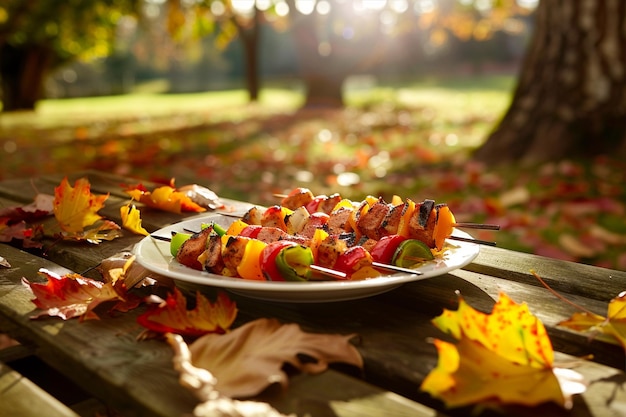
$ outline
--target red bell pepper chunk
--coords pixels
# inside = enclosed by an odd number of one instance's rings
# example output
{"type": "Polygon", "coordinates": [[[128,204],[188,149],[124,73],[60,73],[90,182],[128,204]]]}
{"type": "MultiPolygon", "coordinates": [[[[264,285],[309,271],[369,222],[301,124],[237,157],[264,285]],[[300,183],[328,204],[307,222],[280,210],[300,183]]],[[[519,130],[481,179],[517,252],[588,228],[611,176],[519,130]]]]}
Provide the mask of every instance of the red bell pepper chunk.
{"type": "Polygon", "coordinates": [[[321,202],[329,198],[325,195],[318,195],[313,198],[305,207],[310,214],[314,213],[318,211],[321,202]]]}
{"type": "Polygon", "coordinates": [[[361,246],[353,246],[341,254],[337,259],[333,267],[333,269],[346,273],[348,278],[359,269],[363,267],[372,265],[372,258],[366,249],[361,246]]]}
{"type": "Polygon", "coordinates": [[[385,264],[391,264],[394,254],[401,243],[407,239],[406,237],[399,235],[388,235],[381,238],[373,247],[370,251],[370,253],[374,262],[379,262],[385,264]]]}
{"type": "Polygon", "coordinates": [[[297,245],[295,242],[282,240],[270,243],[262,250],[260,257],[260,262],[261,268],[266,279],[270,281],[285,281],[276,264],[276,258],[278,255],[284,248],[297,245]]]}
{"type": "Polygon", "coordinates": [[[248,225],[243,228],[239,234],[239,236],[247,237],[255,239],[257,238],[259,233],[262,229],[263,227],[259,225],[248,225]]]}

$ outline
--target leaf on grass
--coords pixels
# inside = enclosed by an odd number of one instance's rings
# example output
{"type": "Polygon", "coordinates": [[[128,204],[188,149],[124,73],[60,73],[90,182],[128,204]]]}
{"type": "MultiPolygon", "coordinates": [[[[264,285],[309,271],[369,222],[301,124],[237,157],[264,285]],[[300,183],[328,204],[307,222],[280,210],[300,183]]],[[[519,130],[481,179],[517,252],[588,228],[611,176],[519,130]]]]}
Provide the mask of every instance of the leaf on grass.
{"type": "Polygon", "coordinates": [[[66,176],[59,186],[55,188],[55,197],[53,203],[54,214],[62,230],[71,235],[83,232],[84,228],[93,224],[103,218],[96,213],[104,206],[104,201],[108,198],[109,194],[97,196],[91,193],[89,181],[85,178],[80,178],[75,182],[74,187],[70,186],[66,176]]]}
{"type": "Polygon", "coordinates": [[[348,341],[355,335],[317,334],[302,332],[298,324],[281,324],[277,320],[263,318],[248,323],[223,335],[209,334],[198,339],[190,345],[193,365],[210,371],[217,379],[216,388],[221,394],[235,398],[249,397],[258,394],[271,385],[277,383],[286,388],[288,378],[283,368],[286,363],[304,372],[311,373],[319,373],[325,370],[329,363],[340,362],[362,368],[363,362],[358,350],[348,341]],[[305,355],[313,360],[301,360],[301,355],[305,355]]]}
{"type": "Polygon", "coordinates": [[[196,293],[196,305],[194,309],[187,311],[187,300],[178,289],[174,288],[173,293],[168,294],[166,300],[159,300],[160,304],[154,304],[144,313],[137,318],[138,323],[147,329],[160,333],[174,333],[186,336],[200,336],[209,333],[224,333],[230,328],[237,314],[236,304],[224,293],[220,292],[215,303],[213,303],[199,293],[196,293]]]}
{"type": "Polygon", "coordinates": [[[182,212],[202,212],[207,210],[205,208],[195,203],[186,193],[178,191],[174,186],[174,181],[172,180],[170,185],[163,186],[155,188],[152,192],[148,191],[142,184],[130,187],[125,190],[133,199],[151,207],[179,214],[182,212]]]}
{"type": "Polygon", "coordinates": [[[122,221],[122,226],[126,229],[136,234],[147,236],[149,233],[146,229],[142,227],[142,221],[140,216],[140,212],[135,205],[130,204],[125,206],[120,207],[120,213],[122,221]]]}
{"type": "Polygon", "coordinates": [[[626,291],[621,293],[610,301],[608,305],[607,318],[590,312],[581,312],[575,313],[567,320],[558,323],[558,325],[577,331],[584,332],[599,332],[612,337],[626,350],[626,291]]]}
{"type": "Polygon", "coordinates": [[[457,311],[446,310],[432,321],[435,325],[458,340],[456,345],[436,339],[435,344],[439,354],[438,364],[423,381],[421,389],[443,400],[450,408],[485,401],[495,401],[533,406],[542,403],[552,401],[566,408],[571,407],[571,396],[583,392],[586,388],[580,375],[573,371],[566,371],[553,367],[553,349],[544,326],[541,321],[531,314],[526,304],[517,304],[503,293],[489,315],[473,309],[461,297],[457,311]]]}
{"type": "Polygon", "coordinates": [[[111,283],[107,283],[83,277],[78,274],[70,274],[61,276],[45,269],[40,269],[39,274],[48,279],[46,284],[28,282],[27,278],[22,278],[23,283],[29,286],[36,298],[32,300],[36,307],[43,311],[31,317],[35,319],[44,315],[60,317],[65,320],[78,316],[82,320],[99,318],[92,310],[100,304],[107,301],[118,301],[125,303],[125,299],[116,291],[111,283]]]}

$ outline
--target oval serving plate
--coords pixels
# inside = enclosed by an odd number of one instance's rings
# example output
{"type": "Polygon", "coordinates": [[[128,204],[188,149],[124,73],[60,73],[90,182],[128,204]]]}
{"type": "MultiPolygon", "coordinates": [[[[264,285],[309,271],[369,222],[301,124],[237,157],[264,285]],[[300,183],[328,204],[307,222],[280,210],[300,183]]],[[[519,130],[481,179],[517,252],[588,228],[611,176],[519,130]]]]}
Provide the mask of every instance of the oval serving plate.
{"type": "MultiPolygon", "coordinates": [[[[415,269],[422,275],[405,273],[385,274],[379,277],[358,281],[273,282],[269,281],[256,281],[227,277],[189,268],[177,262],[170,254],[169,242],[160,240],[147,236],[136,245],[133,251],[139,263],[148,270],[173,279],[195,284],[219,287],[244,296],[271,301],[308,303],[350,300],[372,296],[389,291],[405,283],[439,276],[469,264],[479,254],[479,245],[472,242],[446,241],[447,249],[442,257],[426,263],[415,269]]],[[[201,225],[213,222],[227,228],[233,221],[232,217],[215,213],[196,217],[163,228],[152,234],[169,238],[172,232],[183,232],[187,230],[201,230],[201,225]]],[[[454,235],[469,238],[472,236],[456,229],[454,235]]]]}

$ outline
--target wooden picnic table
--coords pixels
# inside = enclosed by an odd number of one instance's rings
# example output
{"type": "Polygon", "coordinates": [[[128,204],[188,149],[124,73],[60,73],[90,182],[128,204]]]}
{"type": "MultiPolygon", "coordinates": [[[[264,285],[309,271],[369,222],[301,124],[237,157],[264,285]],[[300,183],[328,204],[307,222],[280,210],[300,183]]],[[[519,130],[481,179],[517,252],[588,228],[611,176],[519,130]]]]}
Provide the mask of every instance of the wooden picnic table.
{"type": "MultiPolygon", "coordinates": [[[[359,299],[335,302],[295,303],[257,300],[233,293],[229,294],[239,309],[236,325],[261,317],[272,317],[286,323],[297,323],[307,332],[358,334],[356,346],[365,361],[362,373],[349,367],[335,366],[318,376],[299,374],[292,377],[287,391],[271,390],[256,398],[268,402],[282,412],[314,416],[402,416],[467,415],[471,408],[450,409],[420,390],[420,384],[437,362],[437,351],[429,339],[446,337],[430,323],[444,309],[457,309],[459,292],[472,307],[488,313],[502,291],[518,302],[526,302],[531,310],[546,326],[559,361],[570,361],[590,384],[585,394],[574,396],[574,406],[569,411],[550,403],[535,407],[508,407],[500,412],[482,410],[481,415],[626,416],[624,349],[607,339],[574,332],[556,325],[576,311],[574,307],[560,300],[542,286],[531,272],[535,271],[556,291],[577,304],[600,315],[606,315],[608,302],[626,288],[626,273],[482,245],[479,256],[467,266],[437,277],[405,284],[386,293],[359,299]]],[[[136,337],[142,329],[135,320],[145,307],[121,314],[100,313],[100,320],[83,321],[52,318],[30,319],[35,311],[30,290],[21,283],[22,278],[42,282],[37,273],[41,267],[61,274],[88,271],[84,276],[99,277],[93,267],[102,260],[135,245],[143,237],[126,232],[122,238],[97,244],[47,240],[43,250],[21,248],[19,242],[0,245],[0,255],[10,262],[11,268],[0,268],[0,330],[21,342],[21,356],[12,347],[0,353],[0,398],[0,415],[14,391],[13,399],[20,398],[24,384],[3,384],[15,360],[32,358],[48,366],[102,404],[109,406],[123,416],[179,416],[191,413],[199,401],[181,385],[172,364],[173,351],[168,344],[158,340],[137,341],[136,337]]],[[[101,214],[120,223],[119,208],[129,201],[119,184],[132,184],[140,181],[100,172],[88,171],[68,176],[71,184],[79,177],[88,178],[93,194],[111,193],[101,214]]],[[[51,194],[62,179],[62,175],[0,181],[0,207],[29,204],[37,193],[51,194]]],[[[147,208],[142,211],[143,227],[152,232],[195,214],[180,215],[147,208]]],[[[216,288],[185,283],[179,287],[189,296],[198,291],[209,296],[215,295],[216,288]]],[[[42,415],[39,403],[34,400],[21,405],[25,415],[42,415]]],[[[245,204],[226,200],[227,204],[245,204]]]]}

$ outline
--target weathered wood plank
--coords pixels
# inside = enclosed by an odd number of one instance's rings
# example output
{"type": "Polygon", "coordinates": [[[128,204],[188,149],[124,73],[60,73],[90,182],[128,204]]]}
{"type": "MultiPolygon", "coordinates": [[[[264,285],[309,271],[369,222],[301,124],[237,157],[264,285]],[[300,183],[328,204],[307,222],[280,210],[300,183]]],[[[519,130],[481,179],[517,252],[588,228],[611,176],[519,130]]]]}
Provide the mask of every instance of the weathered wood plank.
{"type": "Polygon", "coordinates": [[[32,416],[67,417],[80,417],[76,413],[30,381],[6,365],[0,362],[0,415],[5,416],[21,416],[25,417],[32,416]]]}

